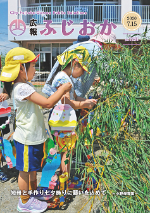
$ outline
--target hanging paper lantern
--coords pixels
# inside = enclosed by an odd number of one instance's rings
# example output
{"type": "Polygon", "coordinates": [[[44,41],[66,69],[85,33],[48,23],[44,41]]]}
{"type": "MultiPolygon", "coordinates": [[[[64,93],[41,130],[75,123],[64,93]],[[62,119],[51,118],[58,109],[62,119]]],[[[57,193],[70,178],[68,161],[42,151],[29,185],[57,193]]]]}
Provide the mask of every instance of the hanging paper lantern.
{"type": "Polygon", "coordinates": [[[77,126],[77,120],[75,110],[68,104],[61,104],[56,106],[55,106],[52,113],[49,121],[49,125],[50,125],[52,130],[56,130],[71,131],[77,126]]]}

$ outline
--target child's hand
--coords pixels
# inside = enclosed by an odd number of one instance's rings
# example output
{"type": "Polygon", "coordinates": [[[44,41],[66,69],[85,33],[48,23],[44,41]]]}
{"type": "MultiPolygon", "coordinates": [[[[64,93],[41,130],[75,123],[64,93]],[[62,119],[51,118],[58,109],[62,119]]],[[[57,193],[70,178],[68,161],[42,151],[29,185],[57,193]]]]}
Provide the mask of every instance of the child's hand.
{"type": "Polygon", "coordinates": [[[97,99],[87,99],[90,100],[94,103],[97,104],[97,99]]]}
{"type": "Polygon", "coordinates": [[[72,84],[69,82],[68,82],[64,84],[59,87],[59,89],[64,90],[64,93],[66,93],[70,91],[72,87],[72,84]]]}
{"type": "Polygon", "coordinates": [[[85,100],[85,102],[86,106],[87,104],[86,108],[91,109],[92,109],[97,102],[97,100],[95,99],[89,99],[85,100]]]}
{"type": "Polygon", "coordinates": [[[0,96],[0,102],[1,102],[7,99],[8,97],[9,96],[5,93],[1,93],[0,96]]]}

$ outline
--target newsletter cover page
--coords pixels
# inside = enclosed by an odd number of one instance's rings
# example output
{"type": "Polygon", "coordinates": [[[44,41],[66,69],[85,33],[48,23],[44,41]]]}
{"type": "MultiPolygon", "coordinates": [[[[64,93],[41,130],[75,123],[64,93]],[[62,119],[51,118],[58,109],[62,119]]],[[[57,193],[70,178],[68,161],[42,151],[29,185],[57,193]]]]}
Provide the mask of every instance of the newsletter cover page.
{"type": "Polygon", "coordinates": [[[117,0],[105,1],[89,0],[85,1],[59,0],[0,0],[0,7],[1,18],[0,27],[0,158],[0,196],[1,212],[64,212],[81,213],[85,212],[126,213],[150,213],[150,91],[149,87],[150,83],[150,6],[148,0],[117,0]]]}

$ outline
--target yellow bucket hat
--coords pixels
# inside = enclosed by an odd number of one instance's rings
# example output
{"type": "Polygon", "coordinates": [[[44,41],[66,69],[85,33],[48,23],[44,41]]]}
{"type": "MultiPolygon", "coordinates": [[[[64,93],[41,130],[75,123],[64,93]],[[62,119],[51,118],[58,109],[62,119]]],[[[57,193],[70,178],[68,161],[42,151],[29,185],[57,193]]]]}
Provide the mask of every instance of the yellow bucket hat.
{"type": "Polygon", "coordinates": [[[91,61],[91,56],[90,56],[88,51],[85,47],[81,46],[76,47],[74,50],[67,51],[57,56],[57,60],[58,60],[60,65],[63,65],[63,69],[74,59],[76,59],[80,64],[84,70],[88,72],[88,68],[91,61]]]}
{"type": "Polygon", "coordinates": [[[7,54],[5,58],[5,65],[2,70],[0,78],[0,81],[10,82],[15,80],[17,77],[19,73],[20,69],[20,64],[23,64],[29,62],[36,62],[38,59],[40,54],[36,56],[33,52],[25,48],[20,47],[16,47],[16,48],[11,49],[7,54]]]}

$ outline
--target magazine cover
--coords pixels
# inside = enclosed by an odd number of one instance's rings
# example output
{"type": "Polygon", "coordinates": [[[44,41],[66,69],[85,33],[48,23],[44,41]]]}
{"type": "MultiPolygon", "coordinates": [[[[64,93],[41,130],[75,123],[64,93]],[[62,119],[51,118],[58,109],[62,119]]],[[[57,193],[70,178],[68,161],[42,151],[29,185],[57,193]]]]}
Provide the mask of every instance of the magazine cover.
{"type": "Polygon", "coordinates": [[[85,0],[74,1],[70,0],[0,0],[0,7],[1,18],[0,27],[0,205],[1,212],[31,212],[98,213],[150,213],[150,86],[150,5],[148,0],[85,0]]]}

